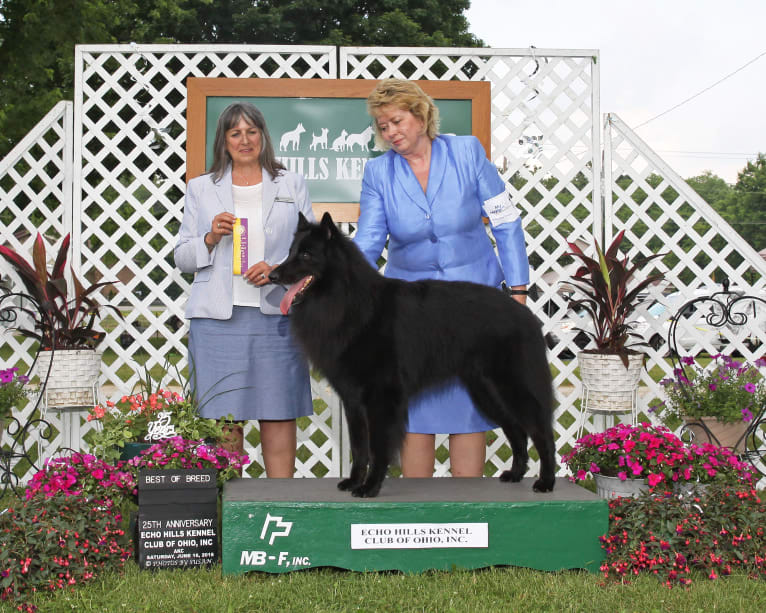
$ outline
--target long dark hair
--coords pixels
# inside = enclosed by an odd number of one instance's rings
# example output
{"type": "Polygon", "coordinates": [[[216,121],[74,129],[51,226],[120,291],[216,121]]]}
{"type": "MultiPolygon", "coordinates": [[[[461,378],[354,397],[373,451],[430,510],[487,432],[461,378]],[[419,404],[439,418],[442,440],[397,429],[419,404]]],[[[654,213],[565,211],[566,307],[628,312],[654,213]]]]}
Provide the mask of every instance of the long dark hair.
{"type": "Polygon", "coordinates": [[[226,132],[236,126],[242,117],[248,123],[254,126],[259,130],[261,138],[261,151],[259,157],[261,168],[267,170],[273,178],[286,168],[276,158],[264,117],[258,108],[249,102],[234,102],[224,109],[218,120],[213,150],[213,160],[208,171],[216,181],[220,180],[227,168],[231,163],[231,158],[226,148],[226,132]]]}

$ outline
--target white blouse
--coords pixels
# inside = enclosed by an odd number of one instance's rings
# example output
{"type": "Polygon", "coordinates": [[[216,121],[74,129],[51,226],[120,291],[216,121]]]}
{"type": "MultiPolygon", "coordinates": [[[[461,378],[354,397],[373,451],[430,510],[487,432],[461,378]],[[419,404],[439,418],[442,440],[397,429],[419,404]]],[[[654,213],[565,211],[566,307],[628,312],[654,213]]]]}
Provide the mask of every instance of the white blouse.
{"type": "MultiPolygon", "coordinates": [[[[262,184],[251,186],[232,186],[235,215],[241,220],[247,220],[247,265],[242,261],[242,269],[243,273],[250,267],[264,259],[265,238],[262,217],[262,184]]],[[[260,288],[245,281],[241,274],[234,274],[233,279],[233,304],[239,306],[245,306],[260,307],[260,288]]],[[[234,254],[235,259],[241,257],[239,251],[235,249],[234,254]]]]}

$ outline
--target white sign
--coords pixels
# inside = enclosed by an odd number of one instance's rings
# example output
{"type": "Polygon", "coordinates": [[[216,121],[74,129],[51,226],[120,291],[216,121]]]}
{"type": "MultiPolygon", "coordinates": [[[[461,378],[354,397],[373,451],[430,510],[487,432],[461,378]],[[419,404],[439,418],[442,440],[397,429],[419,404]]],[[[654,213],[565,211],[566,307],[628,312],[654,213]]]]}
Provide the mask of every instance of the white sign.
{"type": "Polygon", "coordinates": [[[442,548],[488,548],[488,523],[398,523],[396,524],[351,524],[351,549],[419,549],[442,548]]]}

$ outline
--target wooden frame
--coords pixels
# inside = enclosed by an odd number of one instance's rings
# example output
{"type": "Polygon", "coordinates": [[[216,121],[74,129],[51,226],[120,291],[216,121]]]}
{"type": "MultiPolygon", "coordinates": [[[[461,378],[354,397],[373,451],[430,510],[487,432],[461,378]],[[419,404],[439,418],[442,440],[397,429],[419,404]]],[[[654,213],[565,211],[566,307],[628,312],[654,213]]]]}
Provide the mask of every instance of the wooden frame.
{"type": "MultiPolygon", "coordinates": [[[[189,77],[187,81],[187,170],[186,181],[205,173],[207,98],[212,97],[264,97],[287,98],[366,98],[378,82],[377,80],[341,79],[277,79],[203,78],[189,77]]],[[[471,133],[480,140],[489,158],[490,152],[491,126],[490,115],[491,86],[489,82],[439,81],[416,81],[427,94],[436,100],[471,100],[471,133]]],[[[318,218],[326,211],[331,212],[334,220],[340,222],[355,222],[359,215],[359,204],[346,202],[314,202],[313,207],[318,218]]]]}

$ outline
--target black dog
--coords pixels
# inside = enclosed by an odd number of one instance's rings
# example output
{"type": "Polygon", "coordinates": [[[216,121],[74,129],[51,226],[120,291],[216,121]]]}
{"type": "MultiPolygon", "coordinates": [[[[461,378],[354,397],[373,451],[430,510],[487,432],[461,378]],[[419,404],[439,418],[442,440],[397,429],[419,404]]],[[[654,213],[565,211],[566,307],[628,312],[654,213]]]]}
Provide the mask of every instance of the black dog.
{"type": "Polygon", "coordinates": [[[512,468],[501,475],[501,481],[519,482],[528,468],[527,435],[531,438],[540,456],[541,472],[533,487],[536,492],[552,491],[555,478],[555,450],[552,427],[552,383],[541,326],[530,310],[497,289],[466,282],[425,281],[411,282],[384,278],[368,263],[356,246],[337,229],[327,212],[319,224],[311,224],[301,215],[287,260],[269,274],[272,283],[293,284],[282,303],[283,314],[289,310],[292,332],[313,365],[322,371],[341,398],[348,422],[352,454],[351,475],[337,486],[359,497],[377,496],[392,456],[402,443],[409,398],[425,388],[457,377],[463,382],[479,411],[501,426],[510,443],[513,454],[512,468]]]}

